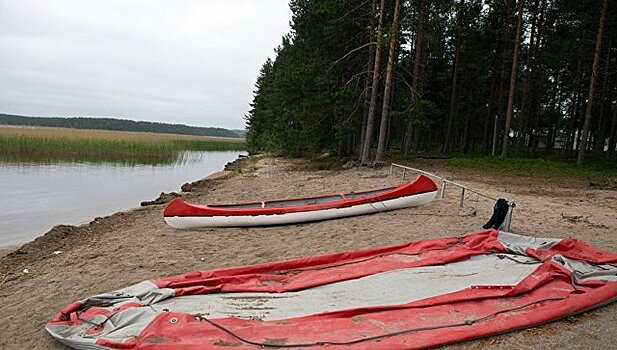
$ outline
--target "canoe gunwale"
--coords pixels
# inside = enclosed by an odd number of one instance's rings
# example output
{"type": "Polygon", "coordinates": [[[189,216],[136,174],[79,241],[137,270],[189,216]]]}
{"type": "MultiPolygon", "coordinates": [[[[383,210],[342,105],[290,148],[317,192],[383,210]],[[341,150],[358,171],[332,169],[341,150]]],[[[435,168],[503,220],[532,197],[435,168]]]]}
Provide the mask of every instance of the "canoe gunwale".
{"type": "MultiPolygon", "coordinates": [[[[182,215],[164,216],[167,217],[177,217],[181,218],[192,217],[201,217],[205,218],[212,217],[225,217],[248,216],[263,216],[282,215],[301,212],[308,212],[326,210],[339,209],[348,208],[364,204],[374,204],[387,201],[388,200],[378,199],[373,201],[363,201],[362,203],[346,204],[348,201],[331,202],[329,203],[337,204],[330,207],[319,208],[315,205],[306,205],[304,210],[270,213],[261,212],[257,213],[235,214],[220,213],[209,215],[206,214],[202,215],[182,215]],[[310,207],[316,207],[314,208],[308,208],[310,207]]],[[[423,194],[435,192],[436,191],[424,191],[405,196],[396,197],[391,199],[402,199],[417,196],[423,194]]],[[[296,207],[276,207],[274,208],[254,208],[257,209],[293,209],[296,207]]],[[[207,208],[213,208],[209,204],[207,208]]],[[[384,211],[383,209],[378,211],[384,211]]]]}
{"type": "Polygon", "coordinates": [[[431,202],[436,196],[436,191],[424,192],[426,193],[417,194],[376,202],[327,208],[314,210],[303,210],[292,212],[264,213],[249,215],[227,215],[203,216],[205,215],[165,217],[165,221],[172,227],[183,229],[214,227],[238,227],[271,226],[290,224],[296,224],[305,222],[318,221],[369,214],[423,205],[431,202]]]}
{"type": "Polygon", "coordinates": [[[198,205],[185,202],[182,198],[177,198],[170,202],[164,211],[164,217],[215,217],[224,216],[228,217],[243,216],[278,215],[293,213],[353,207],[364,204],[372,204],[394,199],[409,197],[437,191],[437,185],[428,177],[421,175],[414,180],[395,187],[390,187],[359,192],[352,192],[311,197],[293,198],[281,200],[271,200],[259,202],[251,202],[234,204],[208,205],[198,205]],[[329,197],[338,197],[338,200],[310,204],[268,207],[266,203],[283,202],[290,202],[288,203],[316,200],[329,197]],[[374,192],[374,195],[356,198],[347,198],[346,195],[355,195],[374,192]],[[245,207],[250,205],[259,205],[259,207],[245,207]]]}

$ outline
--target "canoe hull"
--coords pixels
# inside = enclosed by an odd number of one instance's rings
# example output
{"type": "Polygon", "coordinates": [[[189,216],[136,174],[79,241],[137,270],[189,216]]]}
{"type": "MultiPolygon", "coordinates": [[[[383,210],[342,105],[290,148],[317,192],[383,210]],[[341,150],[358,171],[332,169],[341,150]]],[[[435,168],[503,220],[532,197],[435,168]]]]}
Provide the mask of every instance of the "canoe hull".
{"type": "Polygon", "coordinates": [[[186,229],[205,227],[232,227],[282,225],[324,220],[375,213],[379,212],[423,205],[429,203],[435,198],[437,191],[437,186],[434,181],[423,175],[419,175],[416,179],[398,186],[362,192],[354,192],[312,197],[287,199],[245,203],[231,204],[198,205],[185,202],[182,198],[177,198],[171,201],[164,210],[163,215],[167,224],[175,228],[186,229]]]}
{"type": "Polygon", "coordinates": [[[281,225],[324,220],[361,215],[376,213],[386,211],[418,206],[430,203],[434,200],[437,192],[433,191],[378,202],[361,204],[352,206],[319,210],[267,215],[215,216],[183,216],[165,217],[166,224],[176,228],[185,229],[215,227],[236,227],[281,225]]]}

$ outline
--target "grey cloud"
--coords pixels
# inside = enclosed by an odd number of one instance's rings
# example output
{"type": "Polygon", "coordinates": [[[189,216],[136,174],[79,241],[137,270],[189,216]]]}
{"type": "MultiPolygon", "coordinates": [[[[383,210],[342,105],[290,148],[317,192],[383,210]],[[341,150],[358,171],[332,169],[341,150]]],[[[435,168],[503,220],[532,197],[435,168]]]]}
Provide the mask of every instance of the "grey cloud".
{"type": "Polygon", "coordinates": [[[0,68],[0,112],[28,115],[91,116],[106,116],[197,125],[239,128],[244,126],[243,116],[248,111],[255,80],[261,65],[289,30],[290,13],[286,0],[248,0],[226,1],[202,0],[165,1],[161,0],[101,1],[63,0],[50,1],[21,0],[0,0],[0,50],[2,57],[0,68]]]}

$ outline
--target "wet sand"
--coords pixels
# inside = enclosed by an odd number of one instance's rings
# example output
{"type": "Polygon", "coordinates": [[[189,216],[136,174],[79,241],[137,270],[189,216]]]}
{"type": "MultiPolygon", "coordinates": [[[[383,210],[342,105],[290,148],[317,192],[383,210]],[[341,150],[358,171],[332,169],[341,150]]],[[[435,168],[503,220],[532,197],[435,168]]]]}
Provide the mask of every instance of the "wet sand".
{"type": "MultiPolygon", "coordinates": [[[[162,219],[163,204],[156,204],[94,220],[79,227],[59,226],[34,241],[15,250],[0,252],[0,349],[68,349],[48,336],[43,326],[64,306],[88,296],[120,288],[148,279],[179,274],[189,271],[258,263],[339,251],[391,245],[414,240],[461,235],[468,232],[478,231],[491,215],[493,203],[470,194],[463,208],[459,208],[460,191],[449,187],[445,197],[426,206],[364,216],[306,224],[261,228],[223,228],[180,231],[167,226],[162,219]]],[[[509,177],[450,167],[437,160],[423,160],[410,165],[431,171],[495,197],[505,197],[518,203],[510,231],[542,237],[576,237],[609,252],[617,253],[617,191],[595,189],[582,180],[560,181],[509,177]]],[[[185,186],[183,196],[190,201],[202,203],[247,201],[357,191],[402,183],[401,171],[389,176],[390,168],[373,169],[352,167],[338,170],[318,170],[306,161],[260,156],[237,161],[226,173],[185,186]]],[[[617,342],[617,304],[607,306],[563,321],[497,336],[445,347],[449,349],[587,349],[606,348],[617,342]]]]}

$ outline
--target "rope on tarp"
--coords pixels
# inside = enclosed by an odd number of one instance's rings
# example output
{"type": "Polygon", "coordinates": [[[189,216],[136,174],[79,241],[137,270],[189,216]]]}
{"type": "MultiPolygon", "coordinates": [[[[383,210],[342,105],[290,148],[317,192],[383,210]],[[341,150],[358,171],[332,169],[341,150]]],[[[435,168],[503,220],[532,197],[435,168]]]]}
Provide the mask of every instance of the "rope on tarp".
{"type": "MultiPolygon", "coordinates": [[[[437,175],[421,169],[415,168],[394,163],[391,163],[390,170],[390,175],[393,175],[395,167],[403,169],[403,179],[405,179],[408,171],[425,175],[434,179],[441,183],[440,198],[445,198],[446,188],[450,185],[461,189],[461,195],[459,204],[461,208],[464,206],[465,197],[467,192],[478,195],[476,198],[481,197],[494,201],[498,201],[499,199],[486,194],[456,182],[449,180],[437,175]]],[[[509,231],[513,215],[513,211],[516,206],[516,203],[512,201],[508,201],[508,212],[503,225],[504,231],[509,231]]]]}
{"type": "Polygon", "coordinates": [[[390,337],[425,331],[466,326],[471,326],[477,323],[487,321],[504,313],[519,311],[528,307],[545,302],[566,300],[568,297],[550,297],[535,301],[513,308],[500,310],[485,316],[474,319],[468,319],[462,322],[433,326],[405,329],[398,331],[369,337],[365,337],[343,342],[327,341],[305,343],[289,344],[275,344],[264,342],[253,341],[243,337],[231,330],[205,317],[201,314],[192,315],[198,320],[207,322],[207,323],[240,341],[250,345],[272,348],[285,348],[308,347],[334,345],[352,345],[369,341],[375,341],[390,337]]]}

